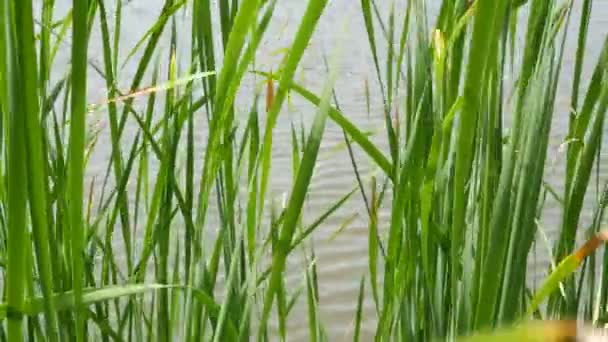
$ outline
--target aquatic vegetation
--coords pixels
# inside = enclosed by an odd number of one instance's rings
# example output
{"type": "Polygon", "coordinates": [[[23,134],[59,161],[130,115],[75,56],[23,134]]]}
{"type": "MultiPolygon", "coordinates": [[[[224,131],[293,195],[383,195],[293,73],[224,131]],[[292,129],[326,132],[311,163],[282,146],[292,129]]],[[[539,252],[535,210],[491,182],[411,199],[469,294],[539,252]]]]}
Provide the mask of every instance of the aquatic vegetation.
{"type": "MultiPolygon", "coordinates": [[[[606,321],[608,254],[601,248],[607,237],[601,226],[608,197],[608,184],[599,177],[608,103],[608,35],[601,45],[597,61],[585,55],[593,1],[553,0],[439,0],[439,14],[430,21],[426,0],[394,1],[380,9],[375,0],[360,0],[360,11],[368,37],[359,37],[374,64],[375,77],[365,83],[366,107],[370,113],[370,86],[378,86],[384,127],[374,135],[357,126],[341,108],[335,85],[341,70],[341,41],[328,54],[322,90],[317,94],[296,78],[329,1],[308,0],[281,62],[270,70],[260,70],[255,59],[278,7],[290,5],[281,0],[165,0],[157,18],[123,59],[119,51],[121,36],[133,23],[123,23],[123,0],[73,0],[73,7],[57,19],[57,1],[0,1],[0,158],[0,341],[44,340],[231,341],[290,339],[287,322],[295,306],[304,305],[309,340],[329,340],[328,323],[320,314],[322,305],[313,239],[316,230],[349,201],[361,201],[367,226],[368,270],[361,276],[350,338],[363,340],[363,325],[373,321],[375,338],[380,341],[451,339],[497,329],[509,336],[527,331],[528,322],[509,331],[511,326],[533,318],[550,320],[577,319],[601,326],[606,321]],[[328,120],[344,132],[344,143],[337,153],[348,155],[357,183],[329,206],[312,215],[304,210],[328,120]],[[310,127],[292,125],[290,145],[292,180],[283,204],[277,206],[269,188],[273,170],[273,132],[292,95],[316,107],[310,127]],[[544,205],[549,197],[560,203],[559,235],[549,248],[554,265],[543,283],[531,286],[529,260],[534,244],[544,244],[541,225],[544,205]],[[568,135],[564,142],[564,188],[555,189],[545,182],[553,119],[560,115],[569,117],[568,135]],[[103,177],[86,178],[90,160],[105,129],[110,153],[103,177]],[[286,261],[298,253],[304,285],[296,289],[285,284],[286,261]],[[573,75],[563,75],[566,36],[577,36],[573,75]],[[106,101],[94,102],[88,93],[91,75],[104,79],[106,101]],[[565,79],[571,91],[569,114],[558,111],[558,89],[565,79]],[[248,109],[236,105],[247,76],[259,86],[247,97],[248,109]],[[375,169],[372,175],[363,174],[353,151],[360,152],[375,169]],[[100,36],[100,56],[91,60],[91,36],[100,36]],[[585,202],[594,204],[591,223],[582,219],[585,202]],[[125,65],[134,65],[127,88],[122,85],[125,65]],[[70,48],[69,66],[57,61],[57,54],[70,48]],[[107,117],[108,128],[94,127],[95,116],[107,117]],[[63,78],[50,77],[55,68],[66,69],[63,78]],[[379,219],[381,209],[390,210],[388,223],[379,219]],[[585,65],[594,69],[590,80],[583,77],[585,65]],[[373,316],[362,309],[371,300],[373,316]],[[191,25],[183,25],[184,14],[190,16],[191,25]],[[388,148],[376,142],[385,138],[388,148]]],[[[552,331],[572,332],[570,325],[557,323],[552,331]]],[[[335,234],[348,226],[348,217],[335,234]]]]}

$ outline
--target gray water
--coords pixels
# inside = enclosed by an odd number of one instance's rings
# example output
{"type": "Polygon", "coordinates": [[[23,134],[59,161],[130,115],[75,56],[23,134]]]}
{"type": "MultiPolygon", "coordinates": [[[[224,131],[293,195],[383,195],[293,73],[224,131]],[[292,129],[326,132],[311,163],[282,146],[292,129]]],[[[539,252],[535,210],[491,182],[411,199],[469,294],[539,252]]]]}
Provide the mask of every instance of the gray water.
{"type": "MultiPolygon", "coordinates": [[[[319,91],[327,75],[322,59],[324,53],[330,53],[339,41],[343,49],[336,87],[338,100],[345,115],[362,129],[377,132],[372,139],[386,150],[387,144],[383,130],[384,125],[379,94],[358,0],[332,0],[328,6],[301,63],[301,71],[297,75],[297,81],[314,91],[319,91]],[[371,84],[372,116],[367,116],[364,85],[366,79],[371,84]]],[[[321,315],[331,340],[346,340],[350,338],[360,278],[367,273],[367,222],[362,199],[355,197],[347,205],[335,214],[315,233],[315,248],[319,275],[321,315]],[[358,215],[352,223],[330,243],[329,239],[339,226],[353,215],[358,215]]],[[[348,154],[342,146],[344,137],[338,126],[329,121],[325,134],[304,216],[305,222],[309,222],[356,185],[348,154]]],[[[565,155],[559,148],[566,134],[569,106],[571,77],[573,70],[580,1],[576,1],[577,5],[570,28],[551,139],[551,150],[547,164],[546,180],[561,192],[565,155]]],[[[294,96],[292,103],[284,110],[274,131],[273,172],[271,183],[271,196],[279,203],[291,186],[290,122],[309,124],[315,112],[315,108],[294,96]]],[[[281,58],[277,51],[289,47],[307,3],[302,0],[281,0],[264,41],[257,54],[257,69],[276,69],[281,58]]],[[[154,23],[162,6],[163,0],[133,0],[124,4],[119,57],[123,61],[129,51],[154,23]]],[[[590,25],[583,81],[585,86],[595,63],[608,30],[608,0],[596,0],[594,4],[590,25]]],[[[100,140],[87,169],[88,180],[103,177],[110,155],[108,120],[104,111],[91,115],[91,122],[97,127],[103,127],[100,140]]],[[[296,306],[289,322],[289,340],[307,340],[308,329],[305,313],[306,308],[304,302],[296,306]]],[[[185,70],[189,59],[190,13],[178,14],[180,35],[178,54],[185,70]]],[[[547,208],[542,224],[550,239],[554,236],[560,220],[561,210],[555,201],[548,199],[547,208]]],[[[249,76],[244,83],[237,100],[237,111],[245,116],[259,81],[249,76]]],[[[301,260],[292,257],[287,268],[287,286],[294,289],[304,284],[301,260]]],[[[105,82],[91,70],[88,91],[90,103],[99,103],[105,99],[105,82]]],[[[373,304],[367,292],[364,308],[363,340],[370,338],[375,326],[373,304]]],[[[538,251],[531,259],[534,276],[542,277],[549,262],[545,246],[537,246],[538,251]]],[[[103,65],[99,27],[95,26],[92,33],[90,55],[91,63],[103,65]]],[[[136,54],[117,76],[122,89],[127,89],[134,74],[138,58],[136,54]]],[[[69,50],[67,45],[65,50],[59,53],[53,73],[55,78],[62,76],[69,64],[69,50]]],[[[367,176],[375,171],[362,152],[355,148],[355,154],[363,175],[367,176]]],[[[206,137],[206,128],[202,120],[197,125],[196,137],[203,147],[206,137]]],[[[380,214],[380,227],[385,227],[390,209],[390,197],[380,214]]],[[[62,16],[70,6],[70,0],[58,1],[57,17],[62,16]]],[[[168,57],[168,40],[163,39],[159,50],[162,59],[168,57]]],[[[591,199],[583,213],[584,219],[589,217],[593,206],[591,199]]],[[[381,11],[386,14],[390,1],[378,1],[381,11]]],[[[436,13],[437,1],[429,1],[429,13],[436,13]]],[[[126,136],[132,136],[137,129],[134,124],[127,128],[126,136]]],[[[605,167],[600,179],[608,180],[605,167]]],[[[397,0],[398,6],[403,6],[404,0],[397,0]]],[[[109,5],[107,11],[112,12],[115,6],[109,5]]],[[[608,156],[603,151],[603,160],[608,156]]]]}

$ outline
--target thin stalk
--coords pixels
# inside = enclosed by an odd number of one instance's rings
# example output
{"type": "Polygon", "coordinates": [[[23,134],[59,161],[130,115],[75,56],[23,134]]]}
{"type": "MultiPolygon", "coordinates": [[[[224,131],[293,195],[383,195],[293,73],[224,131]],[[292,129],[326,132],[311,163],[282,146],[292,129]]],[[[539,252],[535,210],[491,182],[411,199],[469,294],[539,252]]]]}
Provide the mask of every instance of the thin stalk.
{"type": "Polygon", "coordinates": [[[72,281],[76,302],[77,309],[75,313],[76,317],[76,341],[82,341],[84,337],[85,321],[80,308],[84,283],[84,264],[82,256],[84,252],[84,231],[82,211],[83,197],[84,161],[86,128],[85,124],[86,102],[87,72],[88,30],[87,24],[88,10],[88,1],[74,0],[73,5],[73,26],[71,104],[70,135],[68,169],[68,188],[72,257],[72,281]]]}

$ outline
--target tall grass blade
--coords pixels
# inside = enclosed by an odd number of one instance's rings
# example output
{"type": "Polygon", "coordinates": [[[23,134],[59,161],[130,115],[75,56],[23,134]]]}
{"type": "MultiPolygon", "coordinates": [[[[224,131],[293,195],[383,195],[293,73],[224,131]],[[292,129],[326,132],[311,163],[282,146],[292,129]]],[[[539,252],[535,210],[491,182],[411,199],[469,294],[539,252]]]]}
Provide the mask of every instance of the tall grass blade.
{"type": "Polygon", "coordinates": [[[53,289],[53,277],[50,259],[49,235],[47,221],[47,201],[46,170],[43,153],[42,130],[40,119],[37,67],[37,59],[34,41],[32,2],[28,0],[14,4],[14,24],[13,39],[16,44],[14,69],[18,80],[19,101],[19,111],[13,114],[23,117],[24,130],[29,133],[25,135],[26,167],[28,197],[35,247],[38,270],[40,274],[42,289],[45,299],[45,317],[48,339],[52,341],[57,340],[57,316],[55,312],[52,295],[53,289]]]}
{"type": "Polygon", "coordinates": [[[68,173],[68,190],[70,221],[72,257],[72,281],[76,303],[76,340],[81,341],[84,337],[84,327],[85,321],[82,313],[79,309],[82,298],[84,271],[84,265],[82,255],[84,251],[85,233],[82,208],[83,204],[84,158],[86,128],[85,125],[87,74],[88,29],[87,25],[88,9],[88,1],[74,1],[73,25],[72,66],[70,135],[69,148],[68,173]]]}

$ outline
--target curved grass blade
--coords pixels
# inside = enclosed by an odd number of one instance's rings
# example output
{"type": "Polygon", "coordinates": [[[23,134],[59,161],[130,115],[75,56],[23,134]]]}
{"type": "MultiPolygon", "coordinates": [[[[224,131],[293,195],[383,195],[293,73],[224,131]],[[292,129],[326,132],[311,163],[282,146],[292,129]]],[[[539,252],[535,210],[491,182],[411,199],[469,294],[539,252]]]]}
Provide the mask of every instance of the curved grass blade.
{"type": "MultiPolygon", "coordinates": [[[[392,179],[392,164],[381,151],[381,150],[368,139],[366,134],[362,131],[345,116],[339,111],[333,107],[329,108],[328,116],[337,124],[368,154],[371,159],[375,161],[382,170],[392,179]]],[[[284,84],[283,87],[287,87],[297,93],[305,99],[317,106],[321,104],[321,99],[303,87],[292,81],[291,82],[284,84]]],[[[259,71],[255,71],[255,73],[267,77],[271,77],[277,80],[279,79],[277,75],[259,71]]]]}
{"type": "Polygon", "coordinates": [[[574,253],[568,256],[562,261],[558,265],[554,271],[550,274],[541,287],[534,296],[528,306],[526,317],[531,317],[533,313],[537,310],[539,305],[551,294],[558,288],[561,282],[574,273],[586,257],[595,252],[603,243],[608,242],[608,231],[604,231],[597,234],[589,240],[579,249],[574,253]]]}
{"type": "MultiPolygon", "coordinates": [[[[239,72],[237,67],[242,68],[246,67],[250,61],[244,57],[239,65],[239,58],[244,47],[247,34],[254,23],[260,5],[257,0],[243,1],[234,20],[235,30],[230,32],[224,55],[224,64],[218,76],[216,91],[213,95],[213,114],[210,124],[207,151],[214,151],[219,148],[221,136],[230,136],[229,132],[232,128],[226,117],[232,107],[233,98],[229,98],[230,91],[236,91],[239,80],[239,72]]],[[[199,203],[196,223],[203,225],[208,205],[208,197],[214,182],[215,175],[223,156],[222,154],[206,153],[201,177],[199,195],[199,203]]]]}
{"type": "Polygon", "coordinates": [[[156,93],[173,89],[177,87],[191,83],[193,81],[216,75],[214,71],[205,71],[196,73],[182,77],[163,83],[150,86],[137,90],[136,90],[124,95],[117,96],[99,103],[88,105],[88,112],[97,111],[111,103],[121,102],[133,98],[148,95],[152,93],[156,93]]]}
{"type": "MultiPolygon", "coordinates": [[[[130,284],[126,285],[121,285],[109,286],[99,289],[84,289],[82,297],[82,305],[85,306],[124,297],[132,296],[165,289],[180,289],[192,291],[194,297],[207,307],[215,314],[219,313],[220,307],[213,299],[199,289],[178,285],[148,284],[130,284]]],[[[53,295],[56,305],[56,311],[71,310],[76,307],[76,301],[74,292],[70,291],[53,295]]],[[[38,297],[31,299],[27,299],[24,314],[31,316],[44,312],[44,303],[45,299],[42,297],[38,297]]],[[[7,318],[8,307],[7,303],[0,303],[0,320],[7,318]]]]}
{"type": "MultiPolygon", "coordinates": [[[[282,281],[282,276],[289,250],[305,199],[311,181],[329,110],[332,91],[336,77],[337,69],[331,69],[323,90],[322,100],[320,104],[309,134],[290,198],[285,211],[285,216],[279,237],[277,251],[273,256],[272,269],[268,286],[264,300],[258,338],[259,339],[265,334],[264,328],[270,313],[275,295],[278,291],[282,281]]],[[[309,3],[309,10],[322,10],[326,1],[309,3]]],[[[272,107],[278,116],[277,101],[272,107]]],[[[271,133],[267,130],[266,135],[271,137],[271,133]]],[[[284,88],[279,88],[278,96],[284,88]]],[[[264,142],[271,143],[271,139],[264,142]]],[[[266,128],[272,128],[272,124],[266,128]]],[[[291,80],[291,76],[286,79],[291,80]]]]}
{"type": "MultiPolygon", "coordinates": [[[[288,91],[297,67],[310,40],[320,17],[328,1],[326,0],[310,0],[300,24],[293,43],[284,63],[279,81],[279,86],[271,108],[267,115],[267,119],[260,158],[261,162],[261,175],[259,193],[259,203],[263,204],[271,168],[272,137],[277,119],[283,103],[287,97],[288,91]]],[[[262,210],[260,209],[257,216],[261,218],[262,210]]],[[[260,208],[263,208],[261,204],[260,208]]]]}
{"type": "Polygon", "coordinates": [[[158,35],[163,29],[166,23],[173,15],[177,11],[188,1],[183,0],[163,9],[159,17],[155,22],[155,23],[142,37],[131,50],[125,59],[120,69],[124,68],[129,61],[141,47],[148,38],[154,35],[158,35]]]}
{"type": "Polygon", "coordinates": [[[291,243],[290,251],[292,251],[310,235],[317,228],[331,215],[337,210],[342,207],[345,202],[356,192],[357,188],[351,189],[351,191],[341,198],[335,203],[326,211],[316,219],[301,232],[296,236],[293,239],[291,243]]]}

